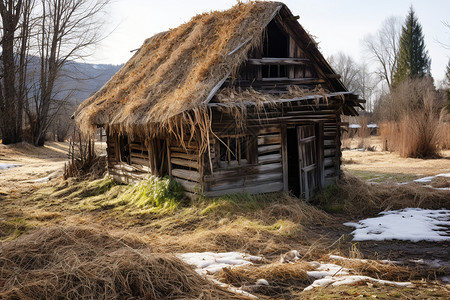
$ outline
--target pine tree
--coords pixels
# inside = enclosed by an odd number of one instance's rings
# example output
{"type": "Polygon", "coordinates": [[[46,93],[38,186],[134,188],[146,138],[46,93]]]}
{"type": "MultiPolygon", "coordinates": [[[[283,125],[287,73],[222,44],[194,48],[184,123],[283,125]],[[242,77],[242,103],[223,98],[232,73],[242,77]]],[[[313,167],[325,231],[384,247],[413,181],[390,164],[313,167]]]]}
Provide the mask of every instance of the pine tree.
{"type": "Polygon", "coordinates": [[[393,85],[396,86],[401,82],[407,78],[419,78],[427,76],[430,76],[430,70],[431,60],[425,46],[424,37],[422,31],[422,27],[418,21],[412,6],[411,5],[409,13],[402,28],[402,32],[400,40],[397,69],[394,75],[393,85]]]}

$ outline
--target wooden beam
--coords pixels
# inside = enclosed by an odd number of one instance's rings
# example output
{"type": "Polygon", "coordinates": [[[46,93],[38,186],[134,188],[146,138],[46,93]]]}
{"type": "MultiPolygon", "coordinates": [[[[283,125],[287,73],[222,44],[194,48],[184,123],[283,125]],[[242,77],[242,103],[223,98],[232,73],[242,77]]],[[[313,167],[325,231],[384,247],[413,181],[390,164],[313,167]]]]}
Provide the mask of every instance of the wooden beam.
{"type": "Polygon", "coordinates": [[[257,59],[248,59],[247,62],[250,65],[302,65],[306,64],[310,62],[310,60],[306,58],[273,58],[263,57],[265,58],[257,59]]]}
{"type": "Polygon", "coordinates": [[[227,79],[230,76],[231,72],[228,72],[214,87],[210,92],[207,97],[203,103],[207,105],[214,96],[223,84],[227,79]]]}

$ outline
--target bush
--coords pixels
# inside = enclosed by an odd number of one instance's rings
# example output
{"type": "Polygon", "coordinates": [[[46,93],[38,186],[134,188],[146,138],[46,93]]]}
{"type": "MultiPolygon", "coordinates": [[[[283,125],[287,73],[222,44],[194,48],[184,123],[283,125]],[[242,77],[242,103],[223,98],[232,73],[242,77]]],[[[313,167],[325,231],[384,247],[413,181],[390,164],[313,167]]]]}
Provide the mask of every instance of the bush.
{"type": "Polygon", "coordinates": [[[438,155],[439,147],[439,134],[440,128],[439,117],[439,113],[442,108],[442,100],[435,89],[431,79],[426,78],[422,79],[410,79],[406,80],[383,102],[382,107],[383,117],[386,122],[381,126],[381,134],[384,140],[383,150],[398,151],[402,157],[414,157],[419,158],[434,157],[438,155]]]}

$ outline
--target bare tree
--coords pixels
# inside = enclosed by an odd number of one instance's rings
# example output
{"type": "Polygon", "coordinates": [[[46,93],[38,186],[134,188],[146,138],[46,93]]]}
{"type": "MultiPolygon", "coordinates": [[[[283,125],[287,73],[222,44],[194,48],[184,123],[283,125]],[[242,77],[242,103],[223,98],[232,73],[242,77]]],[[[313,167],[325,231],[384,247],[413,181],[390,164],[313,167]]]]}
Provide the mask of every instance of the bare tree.
{"type": "Polygon", "coordinates": [[[27,76],[22,68],[26,63],[29,35],[28,26],[30,22],[30,11],[34,4],[34,0],[21,0],[17,1],[10,0],[6,1],[0,1],[1,31],[1,37],[0,44],[2,49],[1,54],[0,101],[0,125],[2,133],[2,144],[19,143],[22,139],[22,125],[24,96],[26,88],[25,82],[27,76]]]}
{"type": "Polygon", "coordinates": [[[358,77],[356,81],[356,91],[361,97],[367,101],[365,107],[367,111],[373,111],[373,100],[376,88],[379,82],[380,81],[373,77],[373,73],[369,69],[367,63],[363,63],[358,66],[359,73],[358,71],[358,77]]]}
{"type": "Polygon", "coordinates": [[[341,76],[340,78],[343,84],[351,91],[357,91],[358,85],[356,82],[359,76],[359,71],[357,63],[348,55],[342,52],[339,52],[335,55],[333,55],[328,59],[335,72],[341,76]]]}
{"type": "Polygon", "coordinates": [[[331,56],[328,60],[335,71],[341,76],[341,80],[343,83],[349,90],[358,94],[364,99],[368,101],[367,109],[371,111],[371,98],[375,88],[378,82],[374,80],[372,74],[369,70],[367,64],[359,64],[354,61],[350,56],[342,52],[340,52],[335,55],[331,56]]]}
{"type": "Polygon", "coordinates": [[[401,31],[401,20],[397,17],[390,16],[383,22],[382,26],[376,34],[367,36],[364,40],[364,46],[370,57],[373,60],[377,63],[376,73],[382,81],[386,83],[390,91],[392,90],[392,80],[397,65],[400,35],[401,31]]]}
{"type": "Polygon", "coordinates": [[[38,146],[44,145],[45,135],[51,123],[70,95],[66,95],[61,98],[55,85],[58,78],[62,76],[75,76],[71,74],[62,74],[62,67],[72,60],[83,59],[88,53],[90,48],[101,40],[101,15],[110,0],[41,0],[39,7],[42,13],[36,32],[34,43],[39,60],[38,72],[32,85],[31,96],[26,106],[26,113],[31,127],[33,143],[38,146]]]}

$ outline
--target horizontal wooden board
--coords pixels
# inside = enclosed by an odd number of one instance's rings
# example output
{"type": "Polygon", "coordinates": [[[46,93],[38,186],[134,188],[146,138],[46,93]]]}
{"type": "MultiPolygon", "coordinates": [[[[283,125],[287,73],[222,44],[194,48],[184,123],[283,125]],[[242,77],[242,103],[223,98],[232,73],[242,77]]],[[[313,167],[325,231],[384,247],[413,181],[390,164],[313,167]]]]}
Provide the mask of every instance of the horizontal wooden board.
{"type": "Polygon", "coordinates": [[[283,183],[281,180],[280,182],[276,182],[268,183],[240,188],[229,189],[225,190],[213,191],[204,192],[204,195],[208,197],[216,197],[227,194],[233,194],[237,193],[246,192],[250,194],[268,193],[273,192],[279,192],[283,190],[283,183]]]}
{"type": "Polygon", "coordinates": [[[273,134],[275,135],[268,135],[258,136],[258,145],[264,145],[277,144],[281,144],[281,135],[277,134],[273,134]]]}
{"type": "Polygon", "coordinates": [[[258,163],[261,164],[268,164],[277,162],[281,162],[282,157],[281,154],[270,154],[268,155],[258,156],[258,163]]]}
{"type": "Polygon", "coordinates": [[[198,155],[196,154],[191,154],[175,152],[171,152],[170,156],[172,157],[170,158],[178,158],[190,160],[195,161],[197,161],[198,157],[198,155]]]}
{"type": "Polygon", "coordinates": [[[239,188],[239,187],[243,188],[248,186],[252,186],[256,184],[270,183],[274,182],[283,181],[282,172],[277,173],[273,173],[252,175],[248,175],[241,177],[235,177],[225,181],[224,180],[212,182],[208,186],[210,191],[215,191],[229,189],[239,188]]]}
{"type": "Polygon", "coordinates": [[[201,191],[201,186],[196,182],[194,182],[186,180],[179,178],[174,178],[174,180],[178,182],[183,188],[186,191],[193,193],[200,193],[201,191]]]}
{"type": "Polygon", "coordinates": [[[171,146],[170,149],[171,152],[175,152],[191,154],[198,153],[198,146],[192,147],[187,147],[186,149],[181,147],[175,146],[171,146]]]}
{"type": "Polygon", "coordinates": [[[327,157],[335,156],[336,154],[336,149],[334,148],[330,149],[325,149],[324,152],[324,156],[327,157]]]}
{"type": "Polygon", "coordinates": [[[177,177],[179,178],[197,182],[200,182],[200,176],[199,172],[195,171],[188,170],[182,169],[172,169],[172,177],[177,177]]]}
{"type": "Polygon", "coordinates": [[[239,176],[253,174],[258,174],[276,172],[282,172],[282,163],[272,163],[274,164],[258,165],[253,165],[238,167],[232,169],[220,170],[214,170],[213,175],[206,175],[204,178],[205,181],[212,180],[219,180],[228,178],[232,178],[236,176],[239,176]]]}
{"type": "Polygon", "coordinates": [[[333,167],[335,164],[335,158],[333,157],[327,157],[329,158],[325,158],[324,161],[324,167],[333,167]]]}
{"type": "Polygon", "coordinates": [[[272,145],[262,146],[258,147],[258,153],[259,155],[272,152],[279,151],[281,150],[281,145],[279,144],[276,144],[272,145]]]}
{"type": "Polygon", "coordinates": [[[149,159],[149,157],[148,153],[141,153],[131,152],[130,155],[132,157],[142,158],[145,159],[149,159]]]}
{"type": "Polygon", "coordinates": [[[144,151],[148,151],[147,147],[144,146],[146,145],[135,143],[131,143],[130,145],[130,149],[135,150],[144,151]]]}
{"type": "Polygon", "coordinates": [[[325,178],[334,177],[336,176],[336,170],[333,168],[325,168],[324,173],[325,178]]]}
{"type": "Polygon", "coordinates": [[[170,162],[171,162],[172,165],[178,165],[182,166],[187,167],[198,169],[198,163],[197,161],[185,160],[186,159],[171,158],[170,162]]]}

